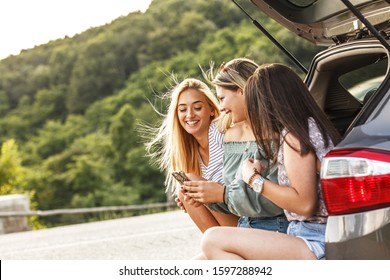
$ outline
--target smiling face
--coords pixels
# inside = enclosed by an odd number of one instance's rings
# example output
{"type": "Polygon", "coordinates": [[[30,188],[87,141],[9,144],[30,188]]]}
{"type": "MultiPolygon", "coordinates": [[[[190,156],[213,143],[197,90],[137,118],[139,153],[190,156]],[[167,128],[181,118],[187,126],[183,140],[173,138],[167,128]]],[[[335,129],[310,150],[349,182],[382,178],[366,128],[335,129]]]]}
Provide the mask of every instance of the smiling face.
{"type": "Polygon", "coordinates": [[[181,125],[188,133],[192,135],[196,138],[200,137],[204,137],[204,135],[208,135],[208,131],[211,120],[211,116],[215,113],[207,101],[206,96],[201,92],[190,88],[183,91],[180,95],[178,100],[177,113],[178,118],[181,125]]]}
{"type": "Polygon", "coordinates": [[[246,120],[246,110],[245,99],[241,89],[235,90],[229,89],[225,87],[219,86],[217,84],[216,88],[217,96],[220,101],[220,108],[221,112],[225,112],[226,114],[230,114],[233,123],[237,123],[246,120]]]}

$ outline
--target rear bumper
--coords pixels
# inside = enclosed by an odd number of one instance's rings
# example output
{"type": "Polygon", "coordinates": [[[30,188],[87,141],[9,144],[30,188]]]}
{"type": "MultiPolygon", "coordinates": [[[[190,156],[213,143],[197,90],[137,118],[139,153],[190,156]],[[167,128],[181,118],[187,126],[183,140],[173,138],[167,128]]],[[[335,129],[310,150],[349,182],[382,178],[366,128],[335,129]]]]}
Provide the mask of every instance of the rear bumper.
{"type": "Polygon", "coordinates": [[[354,214],[329,217],[325,237],[325,243],[326,259],[346,259],[350,260],[355,259],[390,259],[390,207],[387,208],[354,214]]]}

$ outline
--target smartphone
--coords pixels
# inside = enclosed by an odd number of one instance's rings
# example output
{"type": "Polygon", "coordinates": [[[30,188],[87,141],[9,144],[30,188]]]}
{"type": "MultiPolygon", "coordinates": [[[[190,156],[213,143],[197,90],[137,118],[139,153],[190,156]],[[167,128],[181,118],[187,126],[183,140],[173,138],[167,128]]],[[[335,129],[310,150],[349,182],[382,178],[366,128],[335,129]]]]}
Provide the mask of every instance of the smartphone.
{"type": "Polygon", "coordinates": [[[180,171],[176,171],[172,172],[172,176],[180,183],[183,184],[184,181],[190,181],[190,180],[182,170],[178,170],[180,171]]]}

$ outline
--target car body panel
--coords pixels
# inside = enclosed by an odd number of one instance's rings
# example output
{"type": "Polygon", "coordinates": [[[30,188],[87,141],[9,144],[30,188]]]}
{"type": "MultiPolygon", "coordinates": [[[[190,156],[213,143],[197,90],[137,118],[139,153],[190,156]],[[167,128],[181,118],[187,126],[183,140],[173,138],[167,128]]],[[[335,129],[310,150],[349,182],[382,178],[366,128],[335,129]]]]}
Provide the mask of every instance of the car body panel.
{"type": "Polygon", "coordinates": [[[336,216],[329,217],[328,222],[329,227],[327,228],[326,241],[331,243],[336,242],[344,242],[352,238],[357,238],[369,234],[378,230],[384,227],[390,223],[390,208],[384,208],[386,209],[381,209],[369,211],[366,212],[353,214],[336,216]]]}
{"type": "Polygon", "coordinates": [[[385,208],[361,213],[337,216],[332,216],[328,218],[328,224],[326,232],[326,259],[390,259],[390,208],[385,208]]]}
{"type": "MultiPolygon", "coordinates": [[[[358,36],[365,37],[371,37],[370,33],[365,31],[365,26],[350,10],[339,0],[292,1],[280,0],[250,0],[259,9],[291,31],[317,45],[328,46],[338,42],[345,42],[358,36]],[[310,4],[299,6],[290,3],[295,2],[310,3],[310,4]]],[[[362,14],[375,26],[381,31],[389,34],[390,31],[386,24],[383,28],[379,24],[386,22],[390,19],[390,13],[387,2],[383,0],[351,0],[350,2],[357,7],[362,14]]]]}

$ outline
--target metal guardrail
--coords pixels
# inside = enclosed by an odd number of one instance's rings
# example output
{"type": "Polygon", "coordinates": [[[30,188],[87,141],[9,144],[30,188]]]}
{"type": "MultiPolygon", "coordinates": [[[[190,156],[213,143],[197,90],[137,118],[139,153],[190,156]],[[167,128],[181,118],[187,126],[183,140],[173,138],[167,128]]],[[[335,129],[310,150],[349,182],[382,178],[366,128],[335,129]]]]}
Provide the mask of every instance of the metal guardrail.
{"type": "Polygon", "coordinates": [[[64,209],[46,210],[24,211],[0,211],[0,218],[5,217],[15,217],[36,216],[48,216],[64,214],[71,214],[94,213],[98,212],[119,211],[144,210],[149,209],[171,207],[176,206],[176,204],[167,202],[165,203],[156,203],[140,205],[116,206],[97,207],[87,208],[64,209]]]}

